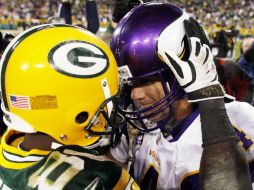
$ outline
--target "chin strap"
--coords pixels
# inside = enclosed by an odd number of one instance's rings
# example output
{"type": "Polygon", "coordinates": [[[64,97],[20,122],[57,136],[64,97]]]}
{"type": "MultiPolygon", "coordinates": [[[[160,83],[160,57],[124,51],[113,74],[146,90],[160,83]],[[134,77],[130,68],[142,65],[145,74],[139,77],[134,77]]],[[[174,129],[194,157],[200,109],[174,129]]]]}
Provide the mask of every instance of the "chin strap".
{"type": "Polygon", "coordinates": [[[135,140],[138,133],[139,132],[138,129],[136,129],[129,125],[130,126],[127,126],[128,133],[129,139],[128,155],[127,170],[129,172],[131,168],[131,166],[133,162],[133,156],[134,144],[134,140],[135,140]]]}

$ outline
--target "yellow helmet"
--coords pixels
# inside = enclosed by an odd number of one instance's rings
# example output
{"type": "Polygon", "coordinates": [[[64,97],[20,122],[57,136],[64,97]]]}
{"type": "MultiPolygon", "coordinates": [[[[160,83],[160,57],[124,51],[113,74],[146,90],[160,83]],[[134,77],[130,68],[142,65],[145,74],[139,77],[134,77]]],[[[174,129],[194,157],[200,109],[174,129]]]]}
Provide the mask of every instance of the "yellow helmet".
{"type": "Polygon", "coordinates": [[[110,121],[109,116],[112,110],[113,105],[111,101],[112,97],[118,93],[118,83],[117,64],[111,51],[107,45],[100,39],[93,34],[84,29],[68,25],[58,24],[44,24],[29,29],[18,36],[9,44],[2,57],[1,62],[1,83],[2,103],[1,107],[5,113],[4,122],[11,128],[18,131],[27,133],[40,132],[50,135],[60,143],[67,145],[73,144],[88,147],[94,147],[108,140],[108,135],[113,131],[112,126],[108,125],[110,121]]]}

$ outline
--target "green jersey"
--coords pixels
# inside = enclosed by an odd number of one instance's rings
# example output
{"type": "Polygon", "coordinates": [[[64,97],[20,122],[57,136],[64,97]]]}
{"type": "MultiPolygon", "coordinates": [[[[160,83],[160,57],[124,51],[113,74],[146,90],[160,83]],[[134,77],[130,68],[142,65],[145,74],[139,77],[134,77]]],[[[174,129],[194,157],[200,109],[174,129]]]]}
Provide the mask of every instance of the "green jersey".
{"type": "Polygon", "coordinates": [[[6,143],[3,147],[1,143],[1,159],[6,161],[1,162],[0,171],[0,189],[4,190],[8,189],[19,190],[61,190],[59,189],[68,190],[101,189],[139,189],[136,184],[127,171],[110,160],[105,156],[100,156],[96,155],[91,151],[79,146],[63,146],[38,159],[39,155],[28,155],[26,156],[18,155],[5,149],[6,143]],[[34,162],[29,166],[19,169],[9,166],[19,164],[22,162],[34,162]],[[8,161],[9,163],[4,166],[8,161]],[[33,156],[35,160],[32,160],[33,156]]]}

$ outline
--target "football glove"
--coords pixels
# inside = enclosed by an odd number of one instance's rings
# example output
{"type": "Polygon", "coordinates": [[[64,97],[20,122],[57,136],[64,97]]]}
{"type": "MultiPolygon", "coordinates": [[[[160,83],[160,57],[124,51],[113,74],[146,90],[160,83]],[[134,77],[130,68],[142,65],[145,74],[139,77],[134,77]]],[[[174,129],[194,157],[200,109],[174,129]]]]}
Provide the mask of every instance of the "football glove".
{"type": "Polygon", "coordinates": [[[190,55],[188,61],[182,61],[175,53],[168,50],[166,48],[162,49],[158,52],[159,56],[170,68],[174,74],[180,85],[185,91],[187,93],[189,102],[196,102],[211,99],[223,98],[225,93],[222,87],[218,81],[218,77],[215,64],[213,60],[213,56],[210,50],[209,46],[209,42],[201,26],[192,18],[189,20],[185,20],[184,23],[190,49],[190,55]]]}

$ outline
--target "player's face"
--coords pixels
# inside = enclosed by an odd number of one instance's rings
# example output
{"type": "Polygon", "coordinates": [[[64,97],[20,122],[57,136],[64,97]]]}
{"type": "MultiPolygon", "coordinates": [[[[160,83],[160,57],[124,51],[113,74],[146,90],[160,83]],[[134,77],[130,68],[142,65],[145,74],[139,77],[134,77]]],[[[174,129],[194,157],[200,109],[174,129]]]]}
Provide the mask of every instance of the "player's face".
{"type": "MultiPolygon", "coordinates": [[[[139,109],[143,109],[148,107],[152,105],[160,100],[165,97],[165,95],[161,82],[152,80],[150,81],[142,81],[134,83],[132,88],[131,95],[131,99],[138,105],[139,109]]],[[[168,108],[166,109],[165,109],[151,119],[154,122],[156,122],[166,118],[168,116],[169,112],[169,108],[168,108]]],[[[145,115],[147,115],[153,112],[154,112],[163,106],[163,103],[162,105],[155,108],[150,111],[145,113],[145,115]]]]}

